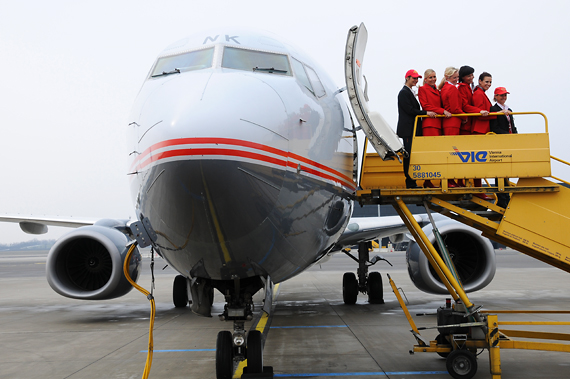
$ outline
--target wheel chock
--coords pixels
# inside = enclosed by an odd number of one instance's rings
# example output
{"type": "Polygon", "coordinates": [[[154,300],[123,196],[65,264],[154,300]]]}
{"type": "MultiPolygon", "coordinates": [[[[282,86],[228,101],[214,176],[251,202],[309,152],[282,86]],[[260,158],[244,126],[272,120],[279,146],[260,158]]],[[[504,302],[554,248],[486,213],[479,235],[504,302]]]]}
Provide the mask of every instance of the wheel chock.
{"type": "Polygon", "coordinates": [[[272,366],[263,366],[263,372],[261,373],[248,373],[247,370],[247,366],[243,368],[243,373],[241,377],[243,379],[274,379],[273,368],[272,366]]]}

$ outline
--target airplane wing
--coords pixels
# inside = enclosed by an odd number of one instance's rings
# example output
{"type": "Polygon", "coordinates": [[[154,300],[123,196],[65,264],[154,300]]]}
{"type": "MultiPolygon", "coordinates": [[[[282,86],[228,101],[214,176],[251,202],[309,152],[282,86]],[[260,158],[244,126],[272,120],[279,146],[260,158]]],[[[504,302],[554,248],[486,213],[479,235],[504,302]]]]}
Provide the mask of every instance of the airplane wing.
{"type": "MultiPolygon", "coordinates": [[[[398,216],[387,216],[383,217],[371,217],[351,218],[344,232],[336,243],[334,250],[339,250],[347,246],[352,246],[364,241],[368,241],[372,240],[406,233],[408,230],[402,219],[398,216]]],[[[414,215],[415,218],[418,223],[423,224],[427,222],[427,215],[414,215]]]]}
{"type": "Polygon", "coordinates": [[[19,223],[20,227],[25,233],[32,234],[45,234],[47,231],[47,226],[55,226],[75,228],[95,224],[96,220],[82,220],[70,218],[58,218],[38,217],[15,215],[17,216],[7,215],[0,215],[0,222],[4,222],[19,223]]]}

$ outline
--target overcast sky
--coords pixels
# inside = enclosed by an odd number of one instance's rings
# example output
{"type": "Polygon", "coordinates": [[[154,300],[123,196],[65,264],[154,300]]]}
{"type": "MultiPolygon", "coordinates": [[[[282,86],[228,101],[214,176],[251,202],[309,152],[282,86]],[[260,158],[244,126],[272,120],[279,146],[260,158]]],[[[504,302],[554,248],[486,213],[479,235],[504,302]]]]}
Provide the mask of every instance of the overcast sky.
{"type": "MultiPolygon", "coordinates": [[[[567,88],[570,44],[569,1],[364,1],[306,1],[290,0],[281,2],[239,1],[64,1],[60,0],[11,2],[0,0],[0,120],[1,124],[0,153],[1,170],[0,213],[73,217],[85,219],[134,217],[126,174],[128,150],[125,139],[129,110],[157,54],[170,43],[205,29],[222,26],[245,26],[271,31],[311,54],[340,86],[344,87],[343,58],[347,30],[363,21],[370,32],[363,70],[368,79],[371,108],[380,112],[394,128],[397,121],[396,96],[403,84],[405,72],[412,67],[422,73],[428,68],[436,69],[439,81],[446,66],[471,65],[479,73],[485,70],[493,74],[493,87],[504,86],[511,92],[507,104],[516,111],[542,111],[549,117],[551,154],[570,162],[567,88]]],[[[0,243],[9,243],[34,238],[21,232],[17,225],[1,224],[0,243]]],[[[517,117],[518,132],[539,132],[543,130],[542,119],[517,117]]],[[[569,180],[570,171],[554,163],[553,174],[569,180]]],[[[43,238],[56,238],[67,230],[53,227],[43,238]]]]}

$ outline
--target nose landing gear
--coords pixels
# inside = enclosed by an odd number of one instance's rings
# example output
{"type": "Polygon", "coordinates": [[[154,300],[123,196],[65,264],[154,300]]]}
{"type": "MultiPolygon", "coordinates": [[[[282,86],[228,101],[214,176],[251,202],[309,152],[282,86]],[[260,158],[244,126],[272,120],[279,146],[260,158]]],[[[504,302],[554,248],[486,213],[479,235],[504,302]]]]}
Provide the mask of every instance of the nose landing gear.
{"type": "MultiPolygon", "coordinates": [[[[223,313],[218,317],[223,321],[233,321],[233,333],[229,331],[221,331],[218,335],[216,347],[216,379],[232,379],[236,365],[247,359],[247,365],[243,370],[242,379],[253,378],[273,378],[272,368],[263,366],[263,334],[255,328],[256,321],[246,336],[245,327],[245,322],[253,320],[253,296],[263,285],[262,281],[255,281],[240,280],[235,278],[232,287],[228,281],[222,290],[225,295],[226,303],[223,313]]],[[[266,303],[271,302],[270,290],[266,287],[266,303]]],[[[270,283],[270,279],[266,279],[264,283],[270,283]]]]}
{"type": "Polygon", "coordinates": [[[342,251],[354,260],[359,264],[357,272],[358,278],[353,272],[348,272],[343,275],[343,300],[346,305],[351,305],[356,303],[358,294],[360,292],[368,295],[368,302],[372,304],[384,304],[383,293],[382,278],[379,272],[372,272],[368,273],[368,268],[379,261],[383,260],[392,266],[392,264],[382,257],[378,255],[369,260],[369,250],[371,247],[371,241],[366,242],[360,242],[358,245],[358,258],[354,257],[347,249],[342,251]]]}

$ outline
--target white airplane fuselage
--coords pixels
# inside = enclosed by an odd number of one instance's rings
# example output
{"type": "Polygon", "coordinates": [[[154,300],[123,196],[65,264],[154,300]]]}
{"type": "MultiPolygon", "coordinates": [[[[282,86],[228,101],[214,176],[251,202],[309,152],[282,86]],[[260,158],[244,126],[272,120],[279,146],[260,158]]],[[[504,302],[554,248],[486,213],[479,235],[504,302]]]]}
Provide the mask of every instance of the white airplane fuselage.
{"type": "Polygon", "coordinates": [[[139,218],[146,217],[157,234],[156,246],[171,266],[186,276],[218,280],[227,280],[269,275],[275,284],[298,274],[315,262],[330,249],[346,227],[351,213],[351,199],[356,189],[355,172],[357,154],[355,133],[348,108],[329,77],[311,60],[295,48],[270,35],[240,30],[223,30],[196,35],[175,43],[161,53],[144,83],[136,100],[129,121],[129,170],[132,193],[139,218]]]}

